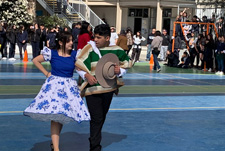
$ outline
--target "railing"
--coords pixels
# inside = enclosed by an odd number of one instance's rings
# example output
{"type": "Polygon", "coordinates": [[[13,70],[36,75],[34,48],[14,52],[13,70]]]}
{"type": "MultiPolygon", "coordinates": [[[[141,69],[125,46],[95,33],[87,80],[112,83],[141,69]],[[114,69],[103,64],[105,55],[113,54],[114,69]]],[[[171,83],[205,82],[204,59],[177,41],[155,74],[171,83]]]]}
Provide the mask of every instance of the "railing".
{"type": "Polygon", "coordinates": [[[104,22],[91,10],[89,6],[85,4],[82,0],[71,0],[70,2],[72,7],[77,11],[80,16],[82,16],[82,18],[91,24],[92,27],[94,27],[100,24],[104,24],[104,22]]]}
{"type": "MultiPolygon", "coordinates": [[[[206,31],[206,35],[210,34],[209,33],[209,27],[212,26],[214,30],[215,34],[217,37],[217,39],[219,35],[218,34],[217,28],[216,27],[214,23],[210,23],[196,22],[174,22],[173,31],[173,37],[172,48],[172,52],[174,52],[175,37],[174,39],[176,31],[176,24],[179,24],[181,28],[183,36],[184,35],[185,35],[183,26],[181,25],[186,24],[191,25],[195,24],[200,25],[206,25],[207,27],[206,31]]],[[[188,49],[189,49],[188,42],[186,40],[185,38],[185,40],[186,44],[188,49]]]]}
{"type": "Polygon", "coordinates": [[[40,5],[44,8],[45,8],[45,9],[50,15],[54,15],[54,10],[47,4],[45,0],[37,0],[40,5]]]}
{"type": "Polygon", "coordinates": [[[100,24],[104,24],[105,23],[81,0],[73,0],[68,3],[63,2],[59,4],[58,4],[56,0],[55,1],[51,1],[52,3],[52,5],[48,4],[45,0],[37,0],[41,6],[47,10],[50,15],[57,13],[59,17],[65,18],[67,22],[67,23],[71,28],[72,23],[77,21],[79,20],[71,19],[69,15],[72,15],[77,14],[81,21],[84,20],[90,23],[90,24],[93,28],[98,25],[100,24]]]}

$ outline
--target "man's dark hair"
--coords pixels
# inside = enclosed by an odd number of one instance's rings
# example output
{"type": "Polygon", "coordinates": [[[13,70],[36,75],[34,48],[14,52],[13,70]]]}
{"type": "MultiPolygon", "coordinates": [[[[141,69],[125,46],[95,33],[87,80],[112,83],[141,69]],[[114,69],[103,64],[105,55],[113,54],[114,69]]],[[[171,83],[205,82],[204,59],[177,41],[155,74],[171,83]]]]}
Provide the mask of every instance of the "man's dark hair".
{"type": "Polygon", "coordinates": [[[187,57],[188,53],[186,51],[182,54],[185,54],[187,57]]]}
{"type": "Polygon", "coordinates": [[[94,30],[94,34],[99,34],[101,36],[105,36],[105,37],[109,36],[110,38],[111,34],[111,31],[109,25],[105,24],[101,24],[97,26],[96,26],[94,30]]]}
{"type": "Polygon", "coordinates": [[[80,25],[81,27],[81,22],[77,22],[76,25],[80,25]]]}
{"type": "Polygon", "coordinates": [[[161,32],[160,31],[156,31],[155,34],[155,36],[161,36],[161,32]]]}
{"type": "Polygon", "coordinates": [[[89,22],[83,21],[81,27],[79,35],[81,35],[85,33],[89,33],[88,28],[88,26],[91,24],[87,23],[89,22]]]}

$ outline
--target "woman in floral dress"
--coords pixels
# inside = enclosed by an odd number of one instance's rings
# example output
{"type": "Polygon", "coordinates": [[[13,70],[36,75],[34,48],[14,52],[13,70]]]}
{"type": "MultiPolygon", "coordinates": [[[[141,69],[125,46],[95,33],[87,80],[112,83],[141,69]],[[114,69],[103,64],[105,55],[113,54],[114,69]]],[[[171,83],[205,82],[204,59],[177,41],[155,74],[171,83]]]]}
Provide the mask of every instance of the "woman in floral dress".
{"type": "Polygon", "coordinates": [[[71,34],[67,32],[64,32],[59,35],[57,45],[57,50],[52,49],[52,50],[46,47],[41,51],[41,55],[37,56],[33,61],[36,66],[47,78],[40,91],[38,94],[28,107],[24,110],[24,115],[29,116],[34,119],[44,121],[51,121],[51,135],[54,151],[59,151],[59,137],[63,124],[69,123],[71,121],[76,121],[80,122],[86,120],[90,120],[90,116],[88,110],[85,105],[84,102],[80,96],[80,93],[75,79],[73,79],[73,72],[75,68],[76,55],[76,51],[72,51],[72,47],[73,43],[71,34]],[[50,73],[40,63],[45,61],[50,61],[52,68],[50,73]]]}

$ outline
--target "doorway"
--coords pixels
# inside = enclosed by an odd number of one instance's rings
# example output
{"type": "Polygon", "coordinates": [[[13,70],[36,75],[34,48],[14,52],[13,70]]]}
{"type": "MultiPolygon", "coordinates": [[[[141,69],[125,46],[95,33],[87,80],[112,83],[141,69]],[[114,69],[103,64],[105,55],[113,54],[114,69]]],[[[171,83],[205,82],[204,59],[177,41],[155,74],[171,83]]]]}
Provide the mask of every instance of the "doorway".
{"type": "Polygon", "coordinates": [[[168,34],[169,36],[170,34],[170,21],[172,21],[168,18],[164,18],[163,21],[163,29],[166,29],[168,34]]]}
{"type": "Polygon", "coordinates": [[[132,34],[137,35],[135,34],[139,31],[141,31],[142,25],[142,18],[135,18],[134,21],[134,33],[132,34]]]}

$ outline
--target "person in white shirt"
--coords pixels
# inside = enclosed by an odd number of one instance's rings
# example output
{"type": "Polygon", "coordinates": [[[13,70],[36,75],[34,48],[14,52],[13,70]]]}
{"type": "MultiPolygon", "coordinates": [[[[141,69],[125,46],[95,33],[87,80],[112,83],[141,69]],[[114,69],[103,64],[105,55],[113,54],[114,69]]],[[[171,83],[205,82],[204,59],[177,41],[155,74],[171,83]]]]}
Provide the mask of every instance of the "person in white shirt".
{"type": "Polygon", "coordinates": [[[115,27],[113,26],[112,25],[110,29],[111,29],[110,45],[108,46],[115,46],[117,42],[118,36],[115,30],[115,27]]]}
{"type": "Polygon", "coordinates": [[[141,53],[141,42],[146,40],[142,35],[141,37],[141,33],[139,30],[136,35],[133,36],[134,45],[133,48],[132,56],[131,57],[133,61],[135,56],[135,62],[139,62],[139,58],[141,53]]]}

